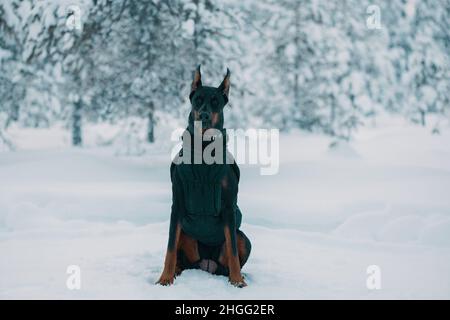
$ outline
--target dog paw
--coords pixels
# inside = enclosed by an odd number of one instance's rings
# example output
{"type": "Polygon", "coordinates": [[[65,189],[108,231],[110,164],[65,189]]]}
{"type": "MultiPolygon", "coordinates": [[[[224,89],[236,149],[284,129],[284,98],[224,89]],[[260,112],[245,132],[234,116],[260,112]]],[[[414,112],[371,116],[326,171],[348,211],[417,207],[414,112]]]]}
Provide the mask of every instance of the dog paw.
{"type": "Polygon", "coordinates": [[[175,277],[174,275],[170,276],[171,275],[162,274],[158,281],[154,284],[157,284],[165,286],[169,286],[173,284],[174,282],[175,277]]]}
{"type": "Polygon", "coordinates": [[[240,288],[246,287],[247,285],[245,281],[243,276],[238,276],[240,277],[231,277],[229,278],[229,282],[234,286],[240,288]]]}
{"type": "Polygon", "coordinates": [[[175,270],[175,278],[180,275],[181,275],[181,274],[183,270],[184,269],[181,269],[178,265],[175,270]]]}

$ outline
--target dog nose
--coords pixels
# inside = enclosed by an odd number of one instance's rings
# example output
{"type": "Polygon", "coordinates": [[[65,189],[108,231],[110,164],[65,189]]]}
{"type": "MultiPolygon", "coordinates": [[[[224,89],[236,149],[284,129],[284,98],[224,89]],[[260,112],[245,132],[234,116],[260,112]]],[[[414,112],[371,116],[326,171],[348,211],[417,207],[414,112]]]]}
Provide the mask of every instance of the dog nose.
{"type": "Polygon", "coordinates": [[[207,112],[201,112],[200,115],[200,120],[203,121],[209,121],[210,119],[210,114],[207,112]]]}

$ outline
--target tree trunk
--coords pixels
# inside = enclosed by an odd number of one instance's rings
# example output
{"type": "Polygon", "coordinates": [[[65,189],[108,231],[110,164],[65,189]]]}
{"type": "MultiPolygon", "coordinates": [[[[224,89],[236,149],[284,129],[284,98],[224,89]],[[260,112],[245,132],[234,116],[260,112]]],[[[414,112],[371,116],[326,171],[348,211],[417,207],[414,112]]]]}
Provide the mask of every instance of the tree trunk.
{"type": "Polygon", "coordinates": [[[153,102],[151,102],[149,107],[148,118],[147,138],[147,142],[152,143],[154,142],[154,106],[153,102]]]}
{"type": "Polygon", "coordinates": [[[295,113],[298,113],[300,117],[300,123],[302,123],[302,119],[305,115],[300,105],[299,79],[300,57],[300,38],[299,40],[300,34],[300,5],[298,1],[295,8],[295,34],[294,41],[296,53],[295,55],[294,68],[294,103],[295,113]]]}
{"type": "Polygon", "coordinates": [[[421,120],[421,125],[424,126],[426,125],[425,115],[425,111],[421,110],[418,112],[420,112],[421,120]]]}
{"type": "Polygon", "coordinates": [[[330,124],[330,126],[333,127],[335,121],[336,115],[336,105],[333,101],[331,104],[330,124]]]}
{"type": "Polygon", "coordinates": [[[19,119],[19,104],[14,104],[12,108],[11,115],[11,117],[10,117],[12,121],[18,121],[19,119]]]}
{"type": "Polygon", "coordinates": [[[1,147],[2,143],[5,147],[6,145],[7,150],[11,150],[11,151],[15,150],[13,143],[7,138],[3,135],[2,131],[1,130],[3,129],[0,129],[0,150],[2,149],[1,147]]]}
{"type": "Polygon", "coordinates": [[[194,18],[194,28],[193,35],[194,55],[194,60],[196,65],[200,64],[202,62],[201,60],[200,62],[198,48],[199,50],[199,40],[201,35],[199,33],[200,19],[199,0],[194,0],[194,3],[196,7],[196,10],[194,18]]]}
{"type": "Polygon", "coordinates": [[[17,122],[19,118],[19,106],[18,104],[14,104],[12,107],[11,111],[8,116],[6,121],[5,128],[6,130],[10,126],[12,122],[17,122]]]}
{"type": "Polygon", "coordinates": [[[82,132],[81,128],[82,124],[82,103],[81,99],[78,99],[74,104],[74,108],[72,118],[72,142],[73,146],[81,146],[82,144],[82,132]]]}

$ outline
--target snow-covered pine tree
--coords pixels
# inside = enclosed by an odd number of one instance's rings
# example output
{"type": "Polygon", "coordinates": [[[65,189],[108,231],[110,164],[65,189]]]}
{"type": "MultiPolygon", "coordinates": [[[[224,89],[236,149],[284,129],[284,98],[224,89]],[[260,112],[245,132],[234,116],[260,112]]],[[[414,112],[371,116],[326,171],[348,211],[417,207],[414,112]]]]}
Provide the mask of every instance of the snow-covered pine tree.
{"type": "Polygon", "coordinates": [[[409,89],[406,102],[408,106],[407,116],[413,121],[425,126],[427,121],[427,115],[432,114],[449,118],[450,112],[450,36],[449,32],[450,26],[450,2],[445,0],[438,0],[434,1],[424,0],[415,2],[411,1],[410,8],[409,18],[411,34],[410,33],[412,51],[408,56],[404,79],[402,85],[409,89]]]}
{"type": "Polygon", "coordinates": [[[182,71],[182,53],[177,49],[182,46],[180,38],[181,22],[179,18],[179,9],[175,1],[146,1],[99,1],[94,8],[102,18],[101,26],[108,30],[102,49],[103,54],[100,60],[101,67],[101,74],[98,79],[102,85],[100,93],[94,97],[95,104],[103,106],[99,117],[113,120],[126,116],[138,116],[148,120],[146,139],[149,143],[155,140],[154,131],[156,121],[155,110],[170,113],[177,109],[181,103],[181,84],[185,78],[182,71]]]}
{"type": "Polygon", "coordinates": [[[6,136],[5,130],[10,122],[17,119],[21,101],[23,100],[25,88],[17,81],[20,59],[20,41],[16,35],[17,31],[13,21],[18,20],[11,4],[2,4],[0,6],[0,150],[5,149],[10,149],[13,147],[11,142],[6,136]]]}
{"type": "MultiPolygon", "coordinates": [[[[39,6],[30,1],[23,1],[14,0],[0,3],[0,120],[0,130],[4,132],[12,122],[20,120],[21,125],[35,127],[48,126],[53,114],[52,110],[48,107],[52,100],[51,93],[54,88],[49,80],[40,70],[34,59],[36,55],[36,37],[44,20],[39,6]]],[[[1,134],[6,145],[12,147],[11,142],[7,142],[5,134],[1,134]]]]}
{"type": "Polygon", "coordinates": [[[23,40],[20,33],[20,18],[13,3],[2,3],[0,6],[0,92],[0,112],[3,113],[4,123],[0,123],[0,130],[5,129],[11,121],[16,121],[18,119],[21,102],[25,97],[25,88],[22,76],[20,72],[21,68],[23,40]]]}
{"type": "Polygon", "coordinates": [[[248,113],[243,101],[248,94],[248,80],[242,72],[247,48],[248,42],[242,40],[250,40],[246,35],[246,8],[244,2],[233,0],[223,1],[201,0],[179,1],[180,15],[182,19],[182,28],[181,37],[184,46],[177,48],[182,51],[181,58],[182,66],[185,72],[184,84],[185,82],[184,99],[189,93],[189,84],[192,78],[193,71],[198,65],[202,65],[202,74],[208,85],[217,86],[223,78],[226,68],[231,69],[231,91],[230,108],[226,107],[227,126],[237,127],[243,124],[248,113]]]}
{"type": "Polygon", "coordinates": [[[312,0],[299,1],[289,0],[278,1],[266,0],[267,11],[270,15],[264,26],[270,40],[273,44],[273,49],[268,52],[268,59],[278,81],[270,86],[275,85],[278,97],[277,105],[284,119],[282,123],[285,129],[293,126],[312,131],[318,131],[342,138],[350,137],[353,129],[359,125],[364,109],[360,107],[364,84],[367,80],[363,71],[364,49],[363,37],[358,30],[365,30],[365,6],[351,0],[336,2],[324,2],[312,0]]]}
{"type": "MultiPolygon", "coordinates": [[[[68,6],[64,3],[50,2],[31,2],[30,14],[28,16],[28,23],[34,31],[31,37],[27,39],[30,53],[27,61],[34,67],[35,73],[42,80],[48,80],[49,87],[38,95],[51,94],[62,108],[58,111],[60,117],[67,119],[70,125],[72,133],[72,144],[78,146],[82,144],[82,119],[90,104],[90,100],[96,88],[93,76],[96,72],[96,59],[101,53],[98,49],[102,35],[98,20],[95,20],[95,14],[91,9],[92,1],[79,1],[77,5],[68,6]],[[75,19],[74,15],[77,15],[75,24],[69,24],[71,19],[75,19]]],[[[47,109],[52,104],[48,103],[47,109]]]]}

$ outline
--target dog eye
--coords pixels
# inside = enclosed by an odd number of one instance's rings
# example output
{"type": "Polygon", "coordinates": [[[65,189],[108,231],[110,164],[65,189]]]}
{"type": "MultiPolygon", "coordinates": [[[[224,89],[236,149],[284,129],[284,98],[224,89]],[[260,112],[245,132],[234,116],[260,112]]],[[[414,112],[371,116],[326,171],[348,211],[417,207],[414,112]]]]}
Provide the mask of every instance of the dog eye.
{"type": "Polygon", "coordinates": [[[201,105],[203,102],[203,98],[202,96],[198,96],[197,98],[196,96],[195,103],[197,105],[201,105]]]}
{"type": "Polygon", "coordinates": [[[211,105],[213,108],[217,108],[218,105],[218,101],[216,97],[215,97],[211,99],[211,105]]]}

